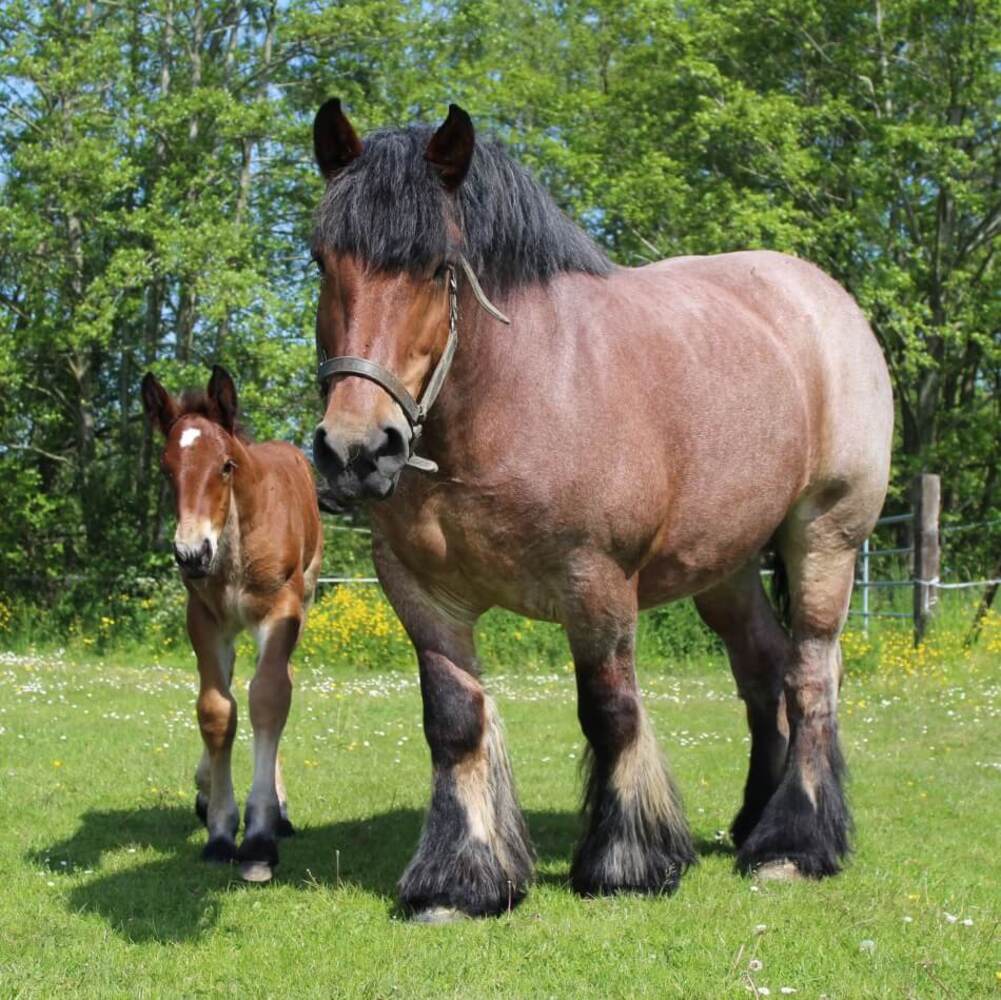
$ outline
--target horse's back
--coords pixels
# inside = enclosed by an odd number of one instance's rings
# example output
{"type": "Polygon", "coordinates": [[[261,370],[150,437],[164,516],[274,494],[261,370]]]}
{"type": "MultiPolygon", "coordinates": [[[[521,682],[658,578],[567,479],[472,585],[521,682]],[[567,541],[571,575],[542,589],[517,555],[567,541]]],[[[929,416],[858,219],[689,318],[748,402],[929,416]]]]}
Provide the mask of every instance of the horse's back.
{"type": "Polygon", "coordinates": [[[887,366],[876,338],[856,301],[840,284],[812,263],[774,251],[744,251],[704,257],[689,256],[666,260],[643,269],[659,276],[669,285],[668,295],[693,296],[706,313],[715,316],[733,351],[749,350],[748,338],[766,336],[774,341],[799,379],[808,405],[813,458],[810,479],[861,473],[868,468],[884,479],[888,467],[893,414],[892,394],[887,366]]]}

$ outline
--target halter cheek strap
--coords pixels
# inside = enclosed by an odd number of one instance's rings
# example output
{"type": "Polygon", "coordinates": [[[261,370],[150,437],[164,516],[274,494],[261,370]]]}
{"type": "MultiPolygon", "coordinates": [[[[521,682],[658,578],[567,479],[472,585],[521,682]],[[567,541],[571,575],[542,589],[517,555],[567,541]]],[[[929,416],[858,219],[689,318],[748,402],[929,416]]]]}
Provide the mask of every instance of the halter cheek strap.
{"type": "Polygon", "coordinates": [[[458,342],[458,286],[456,263],[463,272],[478,303],[490,315],[507,326],[511,322],[485,295],[467,259],[458,253],[456,262],[447,263],[447,276],[449,296],[449,331],[445,347],[427,382],[419,400],[415,399],[400,379],[384,366],[365,358],[350,356],[340,356],[327,359],[321,354],[317,373],[321,392],[325,392],[329,380],[336,376],[357,376],[376,383],[397,402],[412,428],[411,453],[406,464],[421,471],[432,473],[438,470],[436,463],[414,454],[413,450],[420,436],[429,412],[440,392],[453,361],[458,342]]]}

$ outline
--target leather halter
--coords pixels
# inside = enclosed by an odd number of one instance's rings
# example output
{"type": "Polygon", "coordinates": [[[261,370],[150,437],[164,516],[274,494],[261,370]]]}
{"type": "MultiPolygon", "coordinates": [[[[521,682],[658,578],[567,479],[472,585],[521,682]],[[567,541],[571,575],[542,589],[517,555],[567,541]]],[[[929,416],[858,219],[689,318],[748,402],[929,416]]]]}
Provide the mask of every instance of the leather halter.
{"type": "Polygon", "coordinates": [[[449,261],[446,266],[449,297],[449,329],[446,344],[436,365],[428,379],[420,399],[415,399],[399,378],[387,368],[366,358],[350,356],[325,357],[321,347],[319,351],[318,379],[321,392],[325,394],[330,379],[336,376],[354,375],[376,383],[396,401],[410,424],[412,435],[410,445],[411,453],[406,464],[421,471],[432,473],[438,470],[437,464],[413,453],[430,410],[438,396],[452,364],[458,343],[458,282],[456,265],[461,269],[478,303],[492,317],[507,325],[511,322],[485,295],[468,260],[460,252],[454,261],[449,261]]]}

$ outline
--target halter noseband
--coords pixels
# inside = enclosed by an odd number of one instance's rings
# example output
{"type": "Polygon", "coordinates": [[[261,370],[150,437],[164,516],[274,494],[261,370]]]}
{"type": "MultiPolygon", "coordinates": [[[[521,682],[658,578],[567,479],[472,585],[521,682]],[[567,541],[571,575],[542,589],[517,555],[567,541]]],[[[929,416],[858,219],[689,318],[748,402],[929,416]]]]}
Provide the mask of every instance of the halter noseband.
{"type": "Polygon", "coordinates": [[[394,399],[404,413],[412,429],[411,452],[406,464],[421,471],[432,473],[438,470],[437,464],[413,453],[430,410],[439,394],[453,361],[458,342],[458,282],[456,264],[462,270],[478,303],[490,315],[507,326],[511,322],[485,295],[470,264],[463,254],[458,253],[455,261],[449,261],[446,266],[449,297],[449,329],[446,344],[419,400],[415,399],[400,379],[387,368],[368,359],[352,356],[325,358],[321,347],[317,376],[321,392],[325,392],[327,384],[332,377],[340,375],[354,375],[376,383],[394,399]]]}

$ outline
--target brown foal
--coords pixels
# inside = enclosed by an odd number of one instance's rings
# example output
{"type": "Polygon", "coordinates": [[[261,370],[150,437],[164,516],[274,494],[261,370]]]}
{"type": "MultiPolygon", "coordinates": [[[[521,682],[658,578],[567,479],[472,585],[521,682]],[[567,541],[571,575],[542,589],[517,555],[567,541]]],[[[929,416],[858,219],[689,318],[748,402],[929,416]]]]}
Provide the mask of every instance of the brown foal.
{"type": "Polygon", "coordinates": [[[292,687],[290,660],[312,599],[321,562],[322,536],[313,478],[307,461],[295,447],[281,442],[249,443],[237,424],[237,393],[231,377],[217,365],[205,392],[187,392],[175,400],[149,372],[142,381],[142,397],[148,417],[166,438],[160,464],[172,487],[177,519],[173,549],[188,596],[187,625],[201,680],[196,711],[205,748],[196,772],[196,810],[207,826],[209,839],[202,856],[215,862],[240,861],[241,876],[250,881],[268,881],[278,861],[277,837],[292,834],[278,759],[278,746],[290,706],[292,687]],[[254,775],[246,807],[244,840],[236,847],[239,816],[231,776],[231,752],[237,724],[237,707],[231,692],[235,637],[244,629],[251,631],[258,648],[257,668],[249,689],[249,707],[254,736],[254,775]]]}
{"type": "Polygon", "coordinates": [[[680,258],[633,269],[614,266],[497,143],[477,143],[468,115],[453,105],[442,127],[380,131],[361,142],[335,100],[323,105],[314,123],[314,149],[326,185],[312,250],[323,274],[316,325],[325,412],[314,439],[314,459],[342,504],[371,500],[375,561],[381,581],[416,647],[433,775],[431,803],[421,841],[399,884],[402,904],[418,916],[499,913],[524,894],[534,864],[495,711],[480,679],[472,632],[479,615],[494,605],[564,625],[575,661],[580,723],[590,747],[584,830],[570,872],[581,893],[672,891],[695,855],[682,807],[652,733],[633,668],[637,610],[689,595],[725,644],[751,729],[750,770],[732,832],[741,869],[823,876],[837,872],[850,844],[835,713],[842,672],[839,639],[852,590],[855,550],[878,518],[887,484],[893,416],[890,382],[882,354],[858,305],[832,280],[807,262],[767,251],[680,258]],[[759,565],[763,551],[774,550],[788,585],[787,613],[777,615],[762,588],[759,565]],[[429,413],[429,386],[442,387],[429,413]]]}

